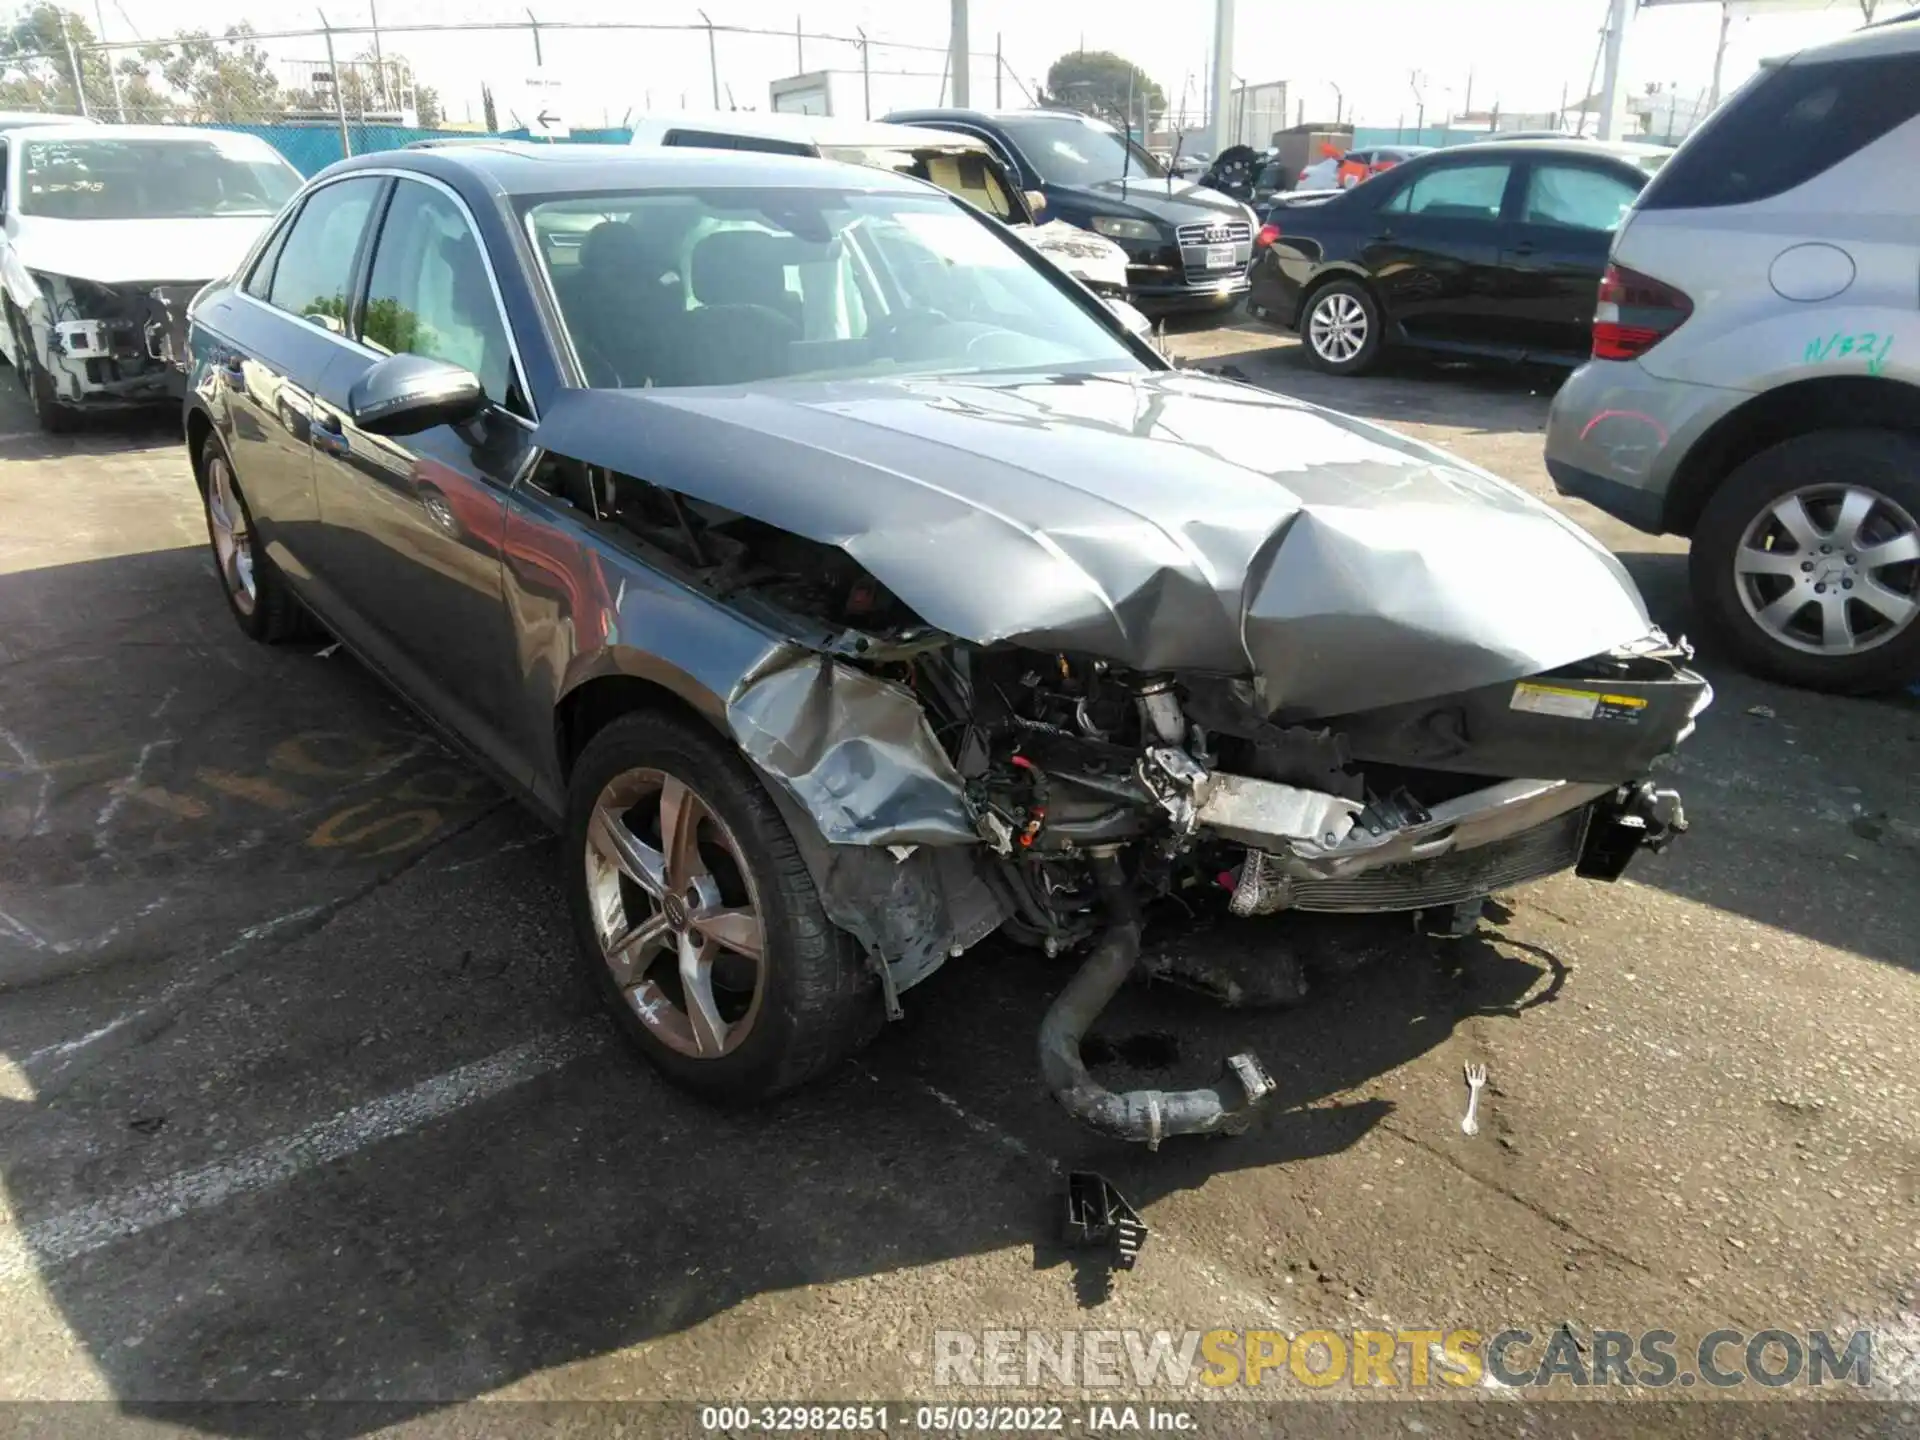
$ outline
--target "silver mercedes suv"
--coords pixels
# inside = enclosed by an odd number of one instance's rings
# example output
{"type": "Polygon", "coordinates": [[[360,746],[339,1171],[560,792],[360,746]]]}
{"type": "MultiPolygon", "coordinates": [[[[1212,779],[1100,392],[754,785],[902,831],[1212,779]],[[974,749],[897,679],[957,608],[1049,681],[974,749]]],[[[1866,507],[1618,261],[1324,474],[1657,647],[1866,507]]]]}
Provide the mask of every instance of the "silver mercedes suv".
{"type": "Polygon", "coordinates": [[[1557,486],[1648,532],[1690,536],[1692,588],[1700,617],[1751,670],[1795,684],[1848,693],[1890,688],[1920,676],[1920,124],[1920,18],[1901,17],[1767,66],[1695,133],[1643,192],[1617,234],[1598,299],[1591,360],[1570,378],[1553,403],[1546,461],[1557,486]]]}

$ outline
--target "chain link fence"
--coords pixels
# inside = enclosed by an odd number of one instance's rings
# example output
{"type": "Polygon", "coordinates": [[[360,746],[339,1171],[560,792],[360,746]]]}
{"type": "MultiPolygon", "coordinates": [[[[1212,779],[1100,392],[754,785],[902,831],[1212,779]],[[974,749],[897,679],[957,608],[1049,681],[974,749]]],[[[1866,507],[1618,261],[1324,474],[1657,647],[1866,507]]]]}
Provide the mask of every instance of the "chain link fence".
{"type": "MultiPolygon", "coordinates": [[[[779,108],[876,118],[894,109],[949,103],[955,89],[945,44],[808,30],[803,18],[790,30],[720,23],[544,20],[531,10],[524,19],[395,26],[325,26],[270,31],[242,25],[151,40],[102,42],[80,13],[42,2],[0,33],[0,110],[73,115],[114,123],[207,125],[259,133],[309,175],[344,155],[398,147],[422,138],[488,135],[518,139],[565,134],[575,141],[626,142],[633,119],[653,110],[771,109],[770,81],[787,87],[779,108]],[[605,73],[610,52],[645,57],[647,74],[675,77],[620,94],[580,77],[605,73]],[[433,84],[415,66],[414,55],[434,55],[433,84]]],[[[1036,87],[1019,79],[997,50],[972,55],[967,77],[974,104],[1034,104],[1036,87]]]]}

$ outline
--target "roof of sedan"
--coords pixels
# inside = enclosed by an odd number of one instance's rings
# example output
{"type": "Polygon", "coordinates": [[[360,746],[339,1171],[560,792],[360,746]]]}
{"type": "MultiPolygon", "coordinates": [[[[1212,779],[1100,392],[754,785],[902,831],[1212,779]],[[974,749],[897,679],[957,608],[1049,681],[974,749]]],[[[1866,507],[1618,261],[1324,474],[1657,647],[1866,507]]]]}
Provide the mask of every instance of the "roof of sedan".
{"type": "Polygon", "coordinates": [[[746,151],[717,151],[682,147],[638,148],[614,145],[486,141],[454,146],[374,153],[343,162],[339,168],[405,168],[442,176],[454,170],[479,175],[509,195],[563,194],[609,190],[727,186],[822,188],[920,193],[928,187],[907,176],[838,161],[746,151]]]}

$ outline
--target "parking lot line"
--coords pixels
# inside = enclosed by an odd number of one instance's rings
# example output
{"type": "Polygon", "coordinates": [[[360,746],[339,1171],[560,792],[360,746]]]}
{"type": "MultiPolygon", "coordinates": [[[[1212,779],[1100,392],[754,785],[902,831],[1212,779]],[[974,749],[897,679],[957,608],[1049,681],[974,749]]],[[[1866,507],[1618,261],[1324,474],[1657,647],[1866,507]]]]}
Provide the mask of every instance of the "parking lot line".
{"type": "Polygon", "coordinates": [[[21,1229],[0,1232],[0,1284],[7,1284],[178,1219],[289,1182],[307,1171],[352,1155],[542,1076],[603,1047],[609,1039],[604,1027],[584,1024],[547,1033],[340,1113],[288,1135],[266,1141],[230,1157],[50,1217],[21,1229]]]}

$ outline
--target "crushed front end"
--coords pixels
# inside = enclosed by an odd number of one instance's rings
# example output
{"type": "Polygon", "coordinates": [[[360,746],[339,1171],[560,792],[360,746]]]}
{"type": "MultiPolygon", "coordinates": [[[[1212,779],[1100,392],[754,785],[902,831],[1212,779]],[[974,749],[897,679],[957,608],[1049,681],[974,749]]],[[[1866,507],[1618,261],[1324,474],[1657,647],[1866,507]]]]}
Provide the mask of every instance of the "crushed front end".
{"type": "Polygon", "coordinates": [[[1686,826],[1677,794],[1653,782],[1651,768],[1688,734],[1711,694],[1682,651],[1655,634],[1644,643],[1523,680],[1344,717],[1288,725],[1271,718],[1254,682],[1220,677],[1133,672],[1092,658],[958,647],[920,659],[911,682],[952,747],[969,817],[993,854],[1015,911],[1004,930],[1053,954],[1091,943],[1089,958],[1042,1028],[1041,1061],[1051,1088],[1070,1112],[1105,1133],[1155,1144],[1166,1135],[1236,1129],[1272,1087],[1254,1056],[1232,1056],[1220,1085],[1202,1091],[1115,1096],[1093,1081],[1078,1058],[1079,1036],[1131,972],[1140,953],[1140,907],[1159,897],[1225,889],[1236,917],[1297,910],[1364,912],[1437,909],[1473,903],[1498,889],[1564,870],[1614,880],[1641,849],[1661,850],[1686,826]]]}
{"type": "Polygon", "coordinates": [[[177,400],[185,391],[187,307],[204,282],[135,282],[110,285],[57,275],[39,274],[40,299],[25,320],[32,334],[15,338],[32,346],[32,360],[42,368],[50,384],[51,398],[61,404],[95,409],[140,406],[177,400]]]}

